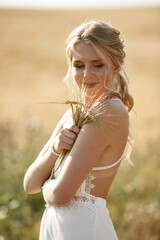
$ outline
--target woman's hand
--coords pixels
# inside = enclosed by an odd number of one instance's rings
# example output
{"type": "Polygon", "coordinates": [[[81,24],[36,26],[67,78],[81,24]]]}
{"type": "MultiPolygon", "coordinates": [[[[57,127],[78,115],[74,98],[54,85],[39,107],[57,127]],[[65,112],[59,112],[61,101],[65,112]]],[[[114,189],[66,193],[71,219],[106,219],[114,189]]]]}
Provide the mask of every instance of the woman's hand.
{"type": "Polygon", "coordinates": [[[68,124],[70,125],[66,126],[60,130],[60,131],[54,140],[50,147],[54,149],[53,150],[57,153],[61,153],[64,149],[71,150],[71,149],[73,146],[78,134],[80,130],[75,124],[68,124]]]}

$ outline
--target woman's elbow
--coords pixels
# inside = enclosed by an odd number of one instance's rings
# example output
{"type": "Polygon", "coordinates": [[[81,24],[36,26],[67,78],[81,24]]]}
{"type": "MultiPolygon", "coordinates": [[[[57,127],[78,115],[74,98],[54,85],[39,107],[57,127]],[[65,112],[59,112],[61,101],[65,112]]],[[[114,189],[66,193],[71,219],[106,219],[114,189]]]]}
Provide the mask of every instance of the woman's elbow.
{"type": "Polygon", "coordinates": [[[43,194],[45,201],[51,205],[56,206],[62,206],[67,204],[72,198],[69,194],[66,193],[66,191],[62,191],[54,186],[53,182],[52,181],[54,181],[53,179],[51,182],[49,182],[43,190],[43,194]]]}
{"type": "Polygon", "coordinates": [[[23,185],[24,191],[28,194],[33,194],[37,193],[41,191],[41,188],[37,186],[36,187],[34,183],[33,185],[33,182],[26,179],[26,177],[24,177],[23,185]]]}
{"type": "Polygon", "coordinates": [[[26,182],[23,182],[23,186],[25,193],[30,194],[34,193],[33,192],[33,191],[30,185],[25,183],[26,182]]]}
{"type": "Polygon", "coordinates": [[[54,189],[53,194],[53,204],[59,206],[61,206],[65,205],[70,202],[73,197],[71,193],[70,193],[68,189],[54,189]]]}

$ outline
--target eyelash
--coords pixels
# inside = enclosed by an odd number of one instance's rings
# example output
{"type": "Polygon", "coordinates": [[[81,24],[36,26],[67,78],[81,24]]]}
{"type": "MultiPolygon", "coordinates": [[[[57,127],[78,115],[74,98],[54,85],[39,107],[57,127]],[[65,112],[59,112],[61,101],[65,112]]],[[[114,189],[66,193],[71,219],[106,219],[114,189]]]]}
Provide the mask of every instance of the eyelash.
{"type": "Polygon", "coordinates": [[[99,68],[103,67],[105,65],[101,64],[96,64],[98,65],[94,65],[94,67],[99,68]]]}
{"type": "Polygon", "coordinates": [[[85,66],[83,65],[76,65],[73,67],[78,68],[83,68],[85,66]]]}
{"type": "MultiPolygon", "coordinates": [[[[98,68],[100,68],[104,66],[103,64],[95,64],[97,65],[93,65],[93,67],[98,68]]],[[[75,65],[74,67],[79,69],[84,67],[86,65],[75,65]]]]}

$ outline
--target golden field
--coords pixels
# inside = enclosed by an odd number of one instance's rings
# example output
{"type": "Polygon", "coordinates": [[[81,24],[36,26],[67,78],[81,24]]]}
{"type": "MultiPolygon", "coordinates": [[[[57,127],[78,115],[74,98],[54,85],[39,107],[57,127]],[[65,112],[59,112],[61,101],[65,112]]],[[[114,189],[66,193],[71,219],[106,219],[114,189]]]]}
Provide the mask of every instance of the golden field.
{"type": "Polygon", "coordinates": [[[96,19],[103,20],[110,23],[121,31],[126,41],[126,53],[127,55],[125,68],[130,80],[130,89],[135,101],[135,105],[134,109],[137,114],[133,114],[133,127],[135,130],[134,137],[143,144],[152,139],[153,141],[159,137],[160,107],[159,109],[160,97],[160,70],[159,66],[160,60],[160,50],[159,46],[160,38],[160,8],[155,9],[134,9],[96,10],[51,11],[0,10],[0,54],[1,58],[0,67],[0,92],[1,98],[0,102],[1,114],[0,120],[4,121],[7,119],[16,120],[22,118],[26,114],[35,116],[51,131],[63,112],[63,106],[60,111],[59,106],[44,106],[35,104],[37,101],[55,99],[63,99],[67,96],[63,81],[67,68],[65,53],[66,39],[71,30],[85,20],[96,19]]]}
{"type": "Polygon", "coordinates": [[[122,32],[126,43],[126,58],[125,69],[130,81],[129,85],[130,91],[134,98],[135,103],[134,110],[131,114],[131,125],[135,143],[133,150],[132,157],[135,166],[133,168],[124,161],[112,187],[108,200],[108,204],[119,239],[124,240],[160,240],[160,214],[159,210],[160,184],[159,170],[160,148],[160,65],[160,8],[137,8],[133,9],[120,9],[53,11],[9,10],[0,10],[0,107],[1,111],[0,120],[0,167],[1,171],[0,178],[0,240],[34,240],[38,238],[39,225],[44,206],[41,194],[28,196],[24,193],[22,184],[24,174],[30,163],[34,161],[38,153],[52,132],[57,122],[67,106],[55,105],[40,105],[35,103],[40,101],[55,100],[65,100],[69,94],[63,82],[67,69],[65,54],[66,39],[71,30],[84,21],[93,19],[102,20],[110,23],[122,32]]]}

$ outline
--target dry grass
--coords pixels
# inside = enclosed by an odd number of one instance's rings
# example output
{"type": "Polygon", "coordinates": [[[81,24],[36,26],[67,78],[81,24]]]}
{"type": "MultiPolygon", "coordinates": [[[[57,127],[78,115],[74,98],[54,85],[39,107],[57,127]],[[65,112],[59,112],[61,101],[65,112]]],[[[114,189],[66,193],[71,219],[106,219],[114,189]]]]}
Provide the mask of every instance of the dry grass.
{"type": "Polygon", "coordinates": [[[31,115],[36,115],[48,130],[52,130],[64,110],[64,106],[38,106],[34,103],[38,101],[55,100],[64,100],[67,94],[63,81],[67,68],[65,57],[65,41],[70,31],[76,26],[85,20],[95,18],[110,22],[119,29],[120,29],[126,40],[126,50],[127,54],[126,65],[126,70],[130,79],[130,88],[135,100],[135,110],[137,114],[133,119],[136,130],[135,136],[139,142],[155,141],[159,135],[158,130],[160,119],[160,111],[159,107],[160,97],[159,91],[160,87],[160,72],[159,68],[160,56],[159,41],[160,43],[160,8],[155,9],[128,9],[72,11],[46,11],[0,10],[0,53],[1,57],[0,68],[1,79],[0,77],[0,89],[1,99],[0,103],[1,111],[1,121],[8,119],[17,120],[26,114],[31,115]]]}
{"type": "Polygon", "coordinates": [[[135,136],[136,142],[141,143],[141,146],[155,142],[159,135],[160,110],[159,108],[160,96],[159,92],[160,88],[160,72],[159,68],[160,56],[159,41],[160,43],[160,9],[130,9],[71,11],[32,11],[0,10],[0,54],[1,58],[0,65],[0,89],[1,99],[0,103],[1,111],[1,117],[0,121],[25,119],[26,116],[30,117],[33,116],[43,123],[46,129],[51,131],[62,114],[65,107],[57,105],[48,106],[36,105],[36,101],[59,100],[65,100],[67,95],[63,80],[67,69],[65,57],[65,41],[70,31],[76,26],[85,20],[95,18],[110,22],[119,29],[120,29],[126,40],[126,50],[127,54],[126,65],[126,70],[130,79],[130,88],[135,100],[135,109],[137,116],[133,115],[133,124],[136,128],[135,136]]]}
{"type": "Polygon", "coordinates": [[[21,235],[26,239],[38,239],[39,224],[44,203],[41,196],[26,197],[22,188],[22,180],[27,167],[35,158],[46,139],[47,134],[50,134],[66,107],[62,105],[40,105],[35,103],[41,101],[55,100],[64,101],[68,95],[63,80],[67,69],[65,57],[65,40],[72,29],[85,20],[94,18],[104,20],[111,23],[120,30],[125,37],[127,57],[126,62],[126,70],[129,76],[131,92],[135,100],[135,110],[137,115],[132,114],[132,124],[136,129],[135,133],[136,147],[133,152],[134,169],[124,161],[112,187],[108,201],[110,211],[114,221],[119,237],[124,240],[134,239],[159,240],[159,228],[160,224],[159,205],[159,151],[160,135],[159,131],[160,113],[159,105],[160,99],[160,71],[159,67],[160,57],[159,43],[160,39],[160,8],[155,9],[123,9],[88,11],[32,11],[0,10],[0,94],[1,98],[0,103],[1,112],[0,123],[0,154],[1,158],[0,165],[1,170],[0,181],[6,184],[0,184],[0,216],[2,220],[0,224],[0,239],[21,239],[21,235]],[[15,208],[15,203],[19,204],[15,208]]]}

